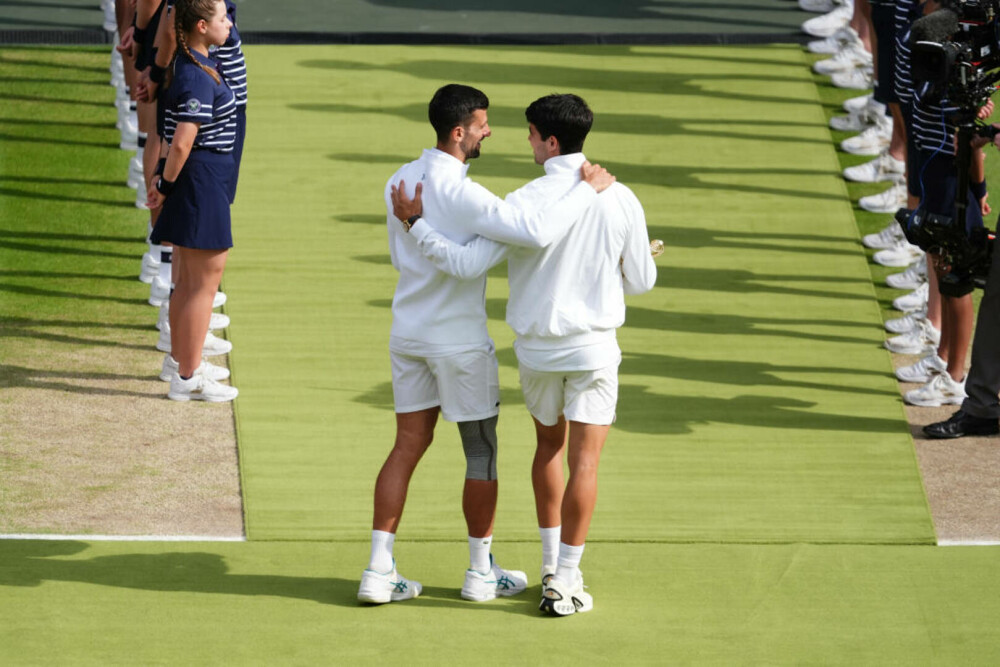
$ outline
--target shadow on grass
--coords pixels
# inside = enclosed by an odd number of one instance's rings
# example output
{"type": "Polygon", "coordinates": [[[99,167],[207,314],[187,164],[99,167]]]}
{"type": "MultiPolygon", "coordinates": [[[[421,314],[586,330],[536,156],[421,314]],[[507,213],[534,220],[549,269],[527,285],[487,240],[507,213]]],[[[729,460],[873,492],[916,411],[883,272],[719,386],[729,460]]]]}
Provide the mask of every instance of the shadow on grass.
{"type": "MultiPolygon", "coordinates": [[[[7,365],[0,365],[0,387],[7,388],[46,389],[63,393],[102,396],[117,396],[139,398],[161,398],[165,392],[159,385],[155,386],[155,391],[147,392],[130,391],[101,387],[86,386],[72,382],[96,381],[105,382],[142,381],[151,382],[155,377],[151,374],[142,376],[107,373],[56,371],[50,371],[7,365]]],[[[126,346],[148,351],[149,346],[126,346]]],[[[124,347],[120,344],[111,344],[117,347],[124,347]]]]}
{"type": "MultiPolygon", "coordinates": [[[[464,62],[451,59],[429,60],[409,60],[383,65],[348,60],[324,59],[298,61],[297,66],[312,69],[357,72],[373,71],[392,72],[435,82],[459,81],[488,88],[497,83],[540,86],[549,90],[561,89],[583,91],[593,90],[676,96],[692,96],[721,99],[727,104],[744,101],[815,106],[818,102],[811,96],[792,97],[769,94],[769,84],[791,83],[812,84],[814,79],[800,70],[792,74],[759,74],[746,68],[730,72],[684,72],[607,69],[595,69],[586,63],[573,67],[542,64],[551,56],[544,50],[538,50],[538,62],[530,65],[494,62],[478,59],[464,62]],[[741,93],[724,84],[734,81],[745,82],[759,81],[761,94],[741,93]]],[[[426,102],[388,110],[411,120],[426,121],[426,102]]],[[[319,111],[366,111],[365,107],[317,104],[313,105],[291,105],[291,108],[319,111]]],[[[600,56],[631,56],[630,47],[602,48],[600,56]]],[[[523,124],[523,107],[505,110],[500,107],[501,115],[508,120],[518,119],[523,124]]],[[[711,136],[718,136],[720,122],[705,118],[699,122],[713,125],[711,136]]],[[[605,114],[598,114],[594,128],[598,131],[608,131],[604,124],[605,114]]],[[[645,134],[653,130],[634,126],[627,132],[645,134]]],[[[387,111],[381,107],[367,107],[368,111],[375,113],[387,111]]],[[[495,109],[491,105],[490,114],[492,121],[495,109]]],[[[821,124],[809,122],[810,126],[821,127],[821,124]]],[[[736,123],[748,121],[741,119],[733,119],[736,123]]]]}
{"type": "Polygon", "coordinates": [[[356,599],[358,582],[343,579],[261,575],[230,574],[225,558],[218,554],[203,552],[188,553],[132,554],[94,557],[88,560],[74,560],[61,557],[80,554],[90,548],[85,542],[11,541],[0,543],[3,565],[0,569],[0,586],[35,587],[47,582],[71,582],[113,587],[171,593],[208,593],[247,596],[277,596],[343,606],[358,606],[356,599]]]}
{"type": "MultiPolygon", "coordinates": [[[[692,3],[679,0],[618,0],[614,2],[603,0],[585,0],[569,3],[532,0],[508,0],[500,6],[490,0],[367,0],[372,5],[401,9],[415,9],[427,11],[464,12],[507,12],[615,19],[637,19],[694,22],[717,26],[751,27],[792,30],[795,26],[787,23],[749,18],[732,13],[746,9],[746,4],[729,2],[692,3]],[[683,10],[676,13],[669,10],[683,10]]],[[[547,22],[542,25],[549,29],[553,28],[553,23],[547,22]]],[[[779,6],[779,11],[795,8],[779,6]]],[[[773,5],[765,8],[774,11],[773,5]]],[[[758,11],[764,8],[757,5],[758,11]]]]}
{"type": "Polygon", "coordinates": [[[619,394],[616,428],[630,432],[649,434],[682,435],[693,433],[697,425],[730,424],[741,426],[775,429],[794,429],[804,431],[829,431],[863,433],[907,434],[907,426],[902,417],[895,419],[857,415],[839,415],[814,411],[817,403],[786,397],[743,395],[727,399],[692,395],[669,395],[650,392],[647,386],[631,384],[621,384],[619,394]]]}
{"type": "MultiPolygon", "coordinates": [[[[773,168],[741,168],[663,165],[639,165],[619,163],[590,154],[589,157],[605,166],[625,185],[645,185],[683,189],[708,190],[715,196],[724,192],[741,192],[785,198],[816,200],[844,201],[843,193],[811,190],[789,186],[788,176],[827,176],[834,180],[840,173],[828,170],[773,168]],[[757,183],[731,183],[731,176],[752,175],[757,183]]],[[[508,177],[528,182],[543,175],[542,170],[534,164],[529,154],[517,155],[490,152],[488,143],[483,156],[471,164],[470,177],[477,179],[492,177],[508,177]]],[[[797,247],[775,243],[746,243],[747,248],[828,254],[856,254],[854,249],[822,247],[818,245],[832,238],[840,242],[857,240],[837,237],[801,235],[798,239],[791,237],[772,236],[773,240],[796,240],[814,244],[797,247]]],[[[397,167],[414,160],[417,156],[383,156],[375,154],[344,154],[328,154],[327,159],[348,164],[383,164],[397,167]]],[[[670,227],[682,234],[691,231],[692,243],[710,242],[710,236],[723,240],[727,233],[681,227],[670,227]]],[[[355,216],[341,215],[333,219],[345,222],[385,222],[384,216],[361,214],[355,216]]],[[[770,238],[767,234],[756,235],[749,234],[736,234],[733,238],[770,238]]],[[[655,227],[650,227],[650,234],[654,233],[655,227]]],[[[502,196],[508,193],[497,191],[502,196]]]]}
{"type": "MultiPolygon", "coordinates": [[[[262,596],[286,598],[342,607],[364,609],[372,606],[357,601],[358,580],[329,577],[305,577],[268,574],[232,574],[224,555],[208,552],[170,552],[168,544],[163,547],[165,553],[98,556],[88,559],[77,558],[91,547],[82,541],[14,540],[0,542],[0,587],[37,587],[49,582],[63,582],[166,593],[194,593],[258,597],[262,596]]],[[[461,599],[456,588],[424,587],[420,596],[406,605],[433,608],[452,607],[475,611],[537,615],[537,605],[540,589],[536,586],[538,596],[488,605],[473,605],[461,599]]]]}

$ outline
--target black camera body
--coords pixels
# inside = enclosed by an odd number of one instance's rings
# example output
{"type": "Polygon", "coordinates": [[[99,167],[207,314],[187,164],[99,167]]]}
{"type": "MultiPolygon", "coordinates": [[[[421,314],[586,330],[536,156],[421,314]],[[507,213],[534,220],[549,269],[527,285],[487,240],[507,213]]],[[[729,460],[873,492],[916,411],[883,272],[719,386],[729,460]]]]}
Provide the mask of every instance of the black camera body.
{"type": "Polygon", "coordinates": [[[991,263],[995,237],[986,227],[978,227],[967,235],[964,224],[956,225],[953,217],[930,213],[919,208],[915,210],[901,208],[896,214],[896,220],[904,230],[907,241],[932,254],[939,256],[942,264],[952,267],[951,271],[943,278],[941,282],[971,282],[975,287],[984,288],[991,263]]]}

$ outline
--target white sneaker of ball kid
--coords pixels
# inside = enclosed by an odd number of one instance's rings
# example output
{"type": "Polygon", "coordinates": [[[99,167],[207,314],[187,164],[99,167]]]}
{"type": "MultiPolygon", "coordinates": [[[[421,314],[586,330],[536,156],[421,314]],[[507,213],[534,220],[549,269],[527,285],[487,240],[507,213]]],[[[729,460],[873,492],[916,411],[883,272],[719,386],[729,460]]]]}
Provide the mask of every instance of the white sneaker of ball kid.
{"type": "Polygon", "coordinates": [[[867,235],[862,238],[863,246],[873,249],[884,249],[894,247],[901,241],[906,239],[900,224],[894,220],[879,232],[867,235]]]}
{"type": "MultiPolygon", "coordinates": [[[[230,319],[228,315],[221,313],[212,312],[210,317],[209,330],[213,331],[227,328],[230,323],[230,319]]],[[[162,332],[165,328],[169,332],[169,301],[161,306],[156,325],[156,328],[162,332]]]]}
{"type": "Polygon", "coordinates": [[[821,55],[833,55],[849,44],[863,45],[856,31],[848,26],[837,31],[832,35],[828,37],[811,41],[807,44],[807,48],[810,52],[821,55]]]}
{"type": "Polygon", "coordinates": [[[888,148],[892,134],[893,121],[889,116],[879,116],[875,124],[867,128],[857,135],[843,140],[839,146],[846,152],[857,155],[868,155],[877,156],[884,150],[888,148]]]}
{"type": "Polygon", "coordinates": [[[859,199],[859,207],[865,210],[876,213],[894,213],[901,208],[905,207],[908,200],[908,189],[906,183],[896,183],[883,192],[863,197],[859,199]]]}
{"type": "Polygon", "coordinates": [[[914,383],[928,383],[934,376],[945,373],[948,364],[935,353],[925,356],[913,364],[896,369],[895,374],[900,381],[914,383]]]}
{"type": "Polygon", "coordinates": [[[948,373],[944,372],[933,377],[922,387],[904,393],[904,401],[909,404],[924,407],[935,407],[943,405],[960,405],[966,397],[964,380],[960,382],[954,381],[948,373]]]}
{"type": "Polygon", "coordinates": [[[872,183],[888,181],[901,182],[905,176],[906,166],[905,161],[896,159],[889,155],[888,150],[885,150],[869,162],[845,168],[843,174],[845,179],[854,182],[872,183]]]}
{"type": "Polygon", "coordinates": [[[843,89],[864,90],[873,88],[874,74],[871,66],[862,65],[852,69],[836,72],[831,75],[831,82],[835,87],[843,89]]]}
{"type": "Polygon", "coordinates": [[[802,31],[812,36],[822,38],[830,36],[834,34],[840,29],[848,26],[852,17],[853,11],[852,3],[848,3],[837,7],[828,13],[806,20],[802,25],[802,31]]]}
{"type": "Polygon", "coordinates": [[[200,400],[208,402],[226,402],[234,400],[238,394],[238,390],[234,387],[223,385],[209,378],[205,375],[196,373],[190,378],[185,381],[175,372],[170,381],[170,388],[168,392],[168,398],[177,401],[183,401],[200,400]]]}
{"type": "Polygon", "coordinates": [[[842,106],[845,111],[849,113],[857,113],[864,107],[873,101],[873,93],[868,93],[863,95],[851,98],[843,102],[842,106]]]}
{"type": "Polygon", "coordinates": [[[927,313],[926,308],[897,318],[893,318],[885,321],[884,326],[888,332],[900,334],[907,333],[918,327],[920,320],[926,319],[927,313]]]}
{"type": "Polygon", "coordinates": [[[907,313],[920,310],[925,308],[928,302],[929,290],[929,283],[923,283],[912,292],[894,299],[892,304],[895,309],[902,312],[907,313]]]}
{"type": "Polygon", "coordinates": [[[498,596],[512,596],[523,592],[527,586],[527,578],[525,573],[521,571],[509,571],[498,566],[490,553],[491,568],[487,572],[482,573],[472,569],[467,569],[461,595],[463,599],[480,602],[494,599],[498,596]]]}
{"type": "Polygon", "coordinates": [[[867,66],[873,64],[872,55],[861,46],[848,44],[830,58],[818,61],[813,66],[813,71],[818,74],[825,75],[831,75],[836,72],[846,71],[861,66],[867,66]]]}
{"type": "Polygon", "coordinates": [[[873,256],[873,261],[883,266],[900,268],[909,266],[915,261],[923,256],[923,252],[919,247],[902,240],[894,247],[877,251],[873,256]]]}
{"type": "Polygon", "coordinates": [[[908,333],[889,338],[885,342],[885,347],[891,351],[900,354],[920,354],[925,355],[933,352],[940,342],[941,332],[932,325],[929,320],[920,320],[917,328],[908,333]]]}
{"type": "MultiPolygon", "coordinates": [[[[219,338],[210,332],[207,332],[203,346],[202,355],[206,357],[216,356],[227,354],[232,351],[233,347],[232,343],[225,339],[219,338]]],[[[171,337],[169,327],[166,327],[160,331],[158,340],[155,346],[157,350],[168,353],[172,352],[171,337]]]]}
{"type": "Polygon", "coordinates": [[[896,274],[892,274],[886,277],[886,284],[890,287],[897,289],[917,290],[922,284],[926,283],[927,277],[926,257],[922,257],[919,261],[910,266],[906,271],[896,274]]]}

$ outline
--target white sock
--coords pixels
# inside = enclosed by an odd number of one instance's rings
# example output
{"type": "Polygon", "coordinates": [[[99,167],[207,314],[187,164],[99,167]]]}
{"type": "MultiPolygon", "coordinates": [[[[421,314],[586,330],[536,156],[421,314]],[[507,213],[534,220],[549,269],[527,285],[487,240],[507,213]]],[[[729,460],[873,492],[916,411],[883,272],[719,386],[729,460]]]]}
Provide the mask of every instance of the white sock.
{"type": "Polygon", "coordinates": [[[542,562],[543,566],[555,565],[558,559],[561,530],[561,525],[549,528],[545,528],[539,527],[539,532],[542,544],[542,562]]]}
{"type": "Polygon", "coordinates": [[[383,531],[373,530],[371,537],[371,554],[368,569],[381,573],[390,573],[394,566],[393,553],[395,534],[383,531]]]}
{"type": "Polygon", "coordinates": [[[172,284],[172,246],[160,246],[160,259],[159,276],[162,281],[169,285],[172,284]]]}
{"type": "Polygon", "coordinates": [[[579,566],[584,551],[585,545],[573,546],[560,542],[559,549],[558,564],[556,572],[556,576],[561,580],[570,583],[575,582],[580,575],[579,566]]]}
{"type": "Polygon", "coordinates": [[[492,536],[480,537],[475,537],[469,536],[468,538],[470,557],[470,569],[483,573],[489,572],[491,568],[490,555],[492,540],[492,536]]]}

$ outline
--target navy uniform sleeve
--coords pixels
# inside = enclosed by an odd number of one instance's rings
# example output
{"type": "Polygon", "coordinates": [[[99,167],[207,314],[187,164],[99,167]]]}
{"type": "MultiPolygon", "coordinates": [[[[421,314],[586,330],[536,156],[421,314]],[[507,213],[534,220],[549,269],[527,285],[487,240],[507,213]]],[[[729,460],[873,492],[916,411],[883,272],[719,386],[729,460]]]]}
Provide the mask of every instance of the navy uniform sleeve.
{"type": "Polygon", "coordinates": [[[207,75],[184,81],[174,97],[175,103],[174,118],[178,123],[183,122],[204,123],[211,122],[213,115],[213,107],[215,98],[213,82],[207,75]]]}

